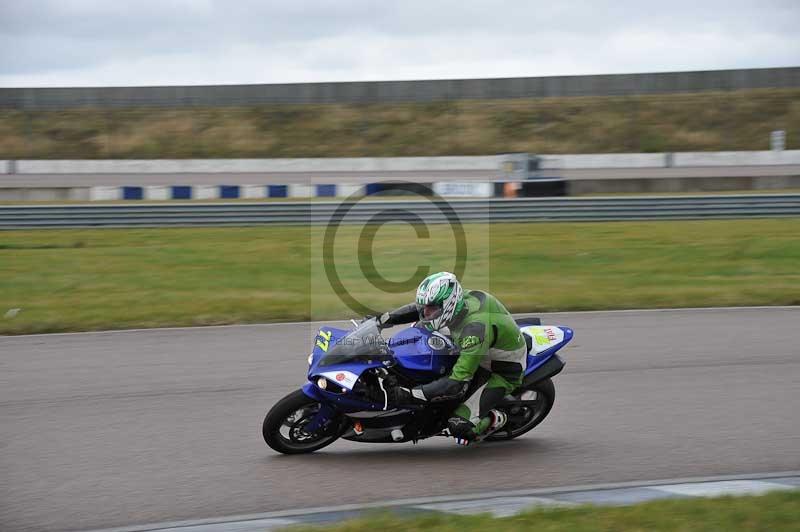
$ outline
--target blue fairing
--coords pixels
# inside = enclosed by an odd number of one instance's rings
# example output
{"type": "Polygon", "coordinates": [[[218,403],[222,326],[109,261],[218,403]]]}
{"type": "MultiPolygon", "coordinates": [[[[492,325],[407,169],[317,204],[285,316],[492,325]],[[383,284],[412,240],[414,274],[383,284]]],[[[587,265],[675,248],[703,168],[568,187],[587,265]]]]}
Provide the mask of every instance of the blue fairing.
{"type": "Polygon", "coordinates": [[[354,412],[368,410],[382,410],[385,406],[381,403],[372,403],[359,400],[349,395],[341,395],[322,390],[315,384],[310,381],[303,385],[302,390],[307,396],[319,402],[336,405],[339,410],[346,412],[354,412]]]}
{"type": "Polygon", "coordinates": [[[322,327],[319,332],[330,332],[331,335],[330,340],[320,334],[316,337],[314,347],[312,353],[312,362],[309,369],[309,378],[311,375],[313,370],[319,363],[328,350],[329,346],[334,345],[344,337],[349,331],[347,330],[331,327],[322,327]]]}
{"type": "Polygon", "coordinates": [[[400,366],[412,373],[419,373],[419,376],[440,376],[449,372],[457,358],[450,349],[449,340],[447,346],[441,349],[433,349],[430,345],[429,339],[435,335],[428,330],[415,327],[411,327],[401,331],[393,336],[389,342],[389,346],[400,366]]]}
{"type": "Polygon", "coordinates": [[[540,353],[534,355],[528,354],[527,359],[527,365],[525,375],[527,375],[534,371],[543,364],[572,339],[574,334],[572,329],[565,327],[557,327],[564,332],[563,340],[559,343],[540,353]]]}

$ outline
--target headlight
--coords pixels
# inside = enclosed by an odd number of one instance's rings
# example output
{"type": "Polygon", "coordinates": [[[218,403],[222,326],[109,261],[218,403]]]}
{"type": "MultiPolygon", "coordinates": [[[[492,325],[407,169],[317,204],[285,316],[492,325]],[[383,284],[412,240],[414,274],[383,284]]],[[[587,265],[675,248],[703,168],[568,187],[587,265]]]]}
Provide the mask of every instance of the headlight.
{"type": "Polygon", "coordinates": [[[311,366],[313,361],[313,353],[308,355],[308,365],[311,366]]]}
{"type": "Polygon", "coordinates": [[[327,380],[323,377],[319,377],[317,381],[317,385],[320,389],[325,390],[327,387],[327,380]]]}

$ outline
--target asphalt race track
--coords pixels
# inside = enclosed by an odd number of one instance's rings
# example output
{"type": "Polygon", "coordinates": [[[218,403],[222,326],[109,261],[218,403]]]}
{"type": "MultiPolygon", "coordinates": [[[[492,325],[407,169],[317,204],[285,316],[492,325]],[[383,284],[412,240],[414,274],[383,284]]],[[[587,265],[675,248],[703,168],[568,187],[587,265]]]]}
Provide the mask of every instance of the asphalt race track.
{"type": "Polygon", "coordinates": [[[778,308],[547,314],[544,321],[574,327],[577,337],[562,353],[569,366],[556,380],[557,402],[547,422],[518,441],[461,448],[444,439],[397,445],[370,445],[340,442],[312,456],[279,456],[264,445],[260,432],[263,415],[278,398],[302,385],[315,324],[288,324],[0,338],[0,530],[71,530],[263,512],[271,510],[496,490],[668,478],[800,470],[800,308],[778,308]]]}

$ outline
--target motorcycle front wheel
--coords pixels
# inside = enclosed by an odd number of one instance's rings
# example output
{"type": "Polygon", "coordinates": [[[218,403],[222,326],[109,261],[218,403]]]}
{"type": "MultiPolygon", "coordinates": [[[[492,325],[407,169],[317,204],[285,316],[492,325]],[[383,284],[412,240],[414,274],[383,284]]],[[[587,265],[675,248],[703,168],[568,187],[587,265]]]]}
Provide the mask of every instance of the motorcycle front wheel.
{"type": "Polygon", "coordinates": [[[267,414],[263,422],[262,429],[263,437],[268,446],[274,450],[284,454],[298,454],[314,452],[334,442],[339,436],[339,432],[329,433],[308,433],[304,429],[317,413],[321,404],[309,397],[300,390],[298,390],[286,396],[273,406],[267,414]]]}

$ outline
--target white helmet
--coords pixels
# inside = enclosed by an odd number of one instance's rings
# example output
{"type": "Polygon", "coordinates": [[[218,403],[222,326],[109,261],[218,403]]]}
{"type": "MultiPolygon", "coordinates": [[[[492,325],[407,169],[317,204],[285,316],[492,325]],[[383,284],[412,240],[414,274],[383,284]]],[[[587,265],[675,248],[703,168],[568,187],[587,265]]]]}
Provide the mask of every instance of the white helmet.
{"type": "Polygon", "coordinates": [[[463,307],[463,293],[462,288],[455,275],[448,272],[439,272],[426,277],[419,285],[416,295],[416,303],[419,314],[419,321],[425,325],[429,330],[439,330],[449,325],[454,317],[463,307]]]}

